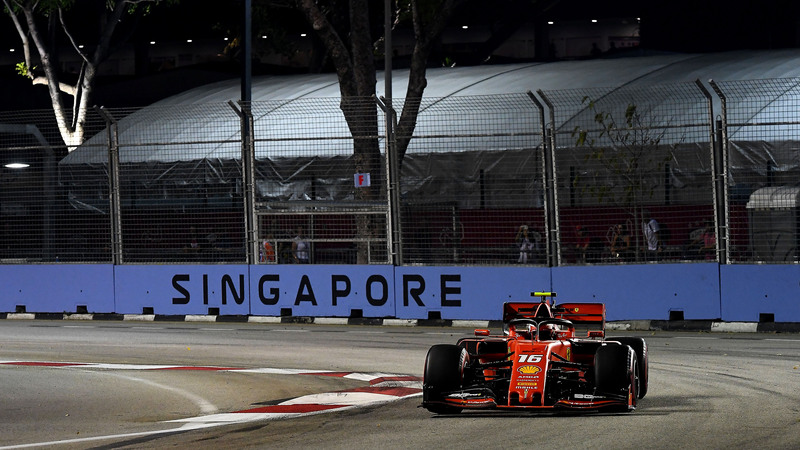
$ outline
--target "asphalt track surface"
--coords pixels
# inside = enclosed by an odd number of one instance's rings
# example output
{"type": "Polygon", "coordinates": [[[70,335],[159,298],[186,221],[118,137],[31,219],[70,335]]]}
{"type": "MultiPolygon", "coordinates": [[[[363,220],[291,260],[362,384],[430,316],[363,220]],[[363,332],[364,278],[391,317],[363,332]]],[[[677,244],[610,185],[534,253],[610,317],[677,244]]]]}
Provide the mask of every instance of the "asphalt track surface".
{"type": "Polygon", "coordinates": [[[237,423],[201,422],[209,417],[228,417],[240,411],[271,411],[323,393],[343,397],[345,392],[363,392],[373,384],[363,374],[421,376],[426,350],[435,343],[452,343],[472,330],[459,328],[276,324],[159,322],[153,323],[11,320],[0,322],[0,448],[343,448],[558,448],[705,448],[756,447],[762,449],[784,449],[800,447],[800,343],[799,334],[676,332],[616,333],[645,336],[650,346],[650,391],[633,414],[537,414],[475,410],[454,416],[436,416],[419,407],[420,397],[412,394],[369,405],[326,410],[291,416],[265,415],[237,423]]]}

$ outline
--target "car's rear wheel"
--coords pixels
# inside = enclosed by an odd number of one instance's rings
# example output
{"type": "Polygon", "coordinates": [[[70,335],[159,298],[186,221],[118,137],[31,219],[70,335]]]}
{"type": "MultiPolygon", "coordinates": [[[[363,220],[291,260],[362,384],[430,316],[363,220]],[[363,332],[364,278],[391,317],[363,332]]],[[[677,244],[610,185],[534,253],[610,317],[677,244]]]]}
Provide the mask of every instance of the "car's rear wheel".
{"type": "MultiPolygon", "coordinates": [[[[637,402],[637,360],[634,351],[627,345],[608,344],[600,347],[596,351],[594,360],[595,384],[597,391],[605,394],[628,396],[634,408],[637,402]]],[[[620,410],[631,410],[627,405],[620,410]]]]}
{"type": "Polygon", "coordinates": [[[452,414],[461,412],[461,408],[439,403],[430,403],[440,400],[443,393],[456,391],[462,388],[464,371],[468,358],[466,350],[460,346],[448,344],[433,345],[428,352],[425,363],[423,383],[423,404],[429,411],[439,414],[452,414]]]}
{"type": "Polygon", "coordinates": [[[621,343],[621,344],[630,346],[636,354],[638,370],[638,398],[644,398],[648,391],[649,375],[649,363],[648,350],[646,342],[643,338],[635,337],[619,337],[615,338],[609,338],[606,340],[617,341],[621,343]]]}

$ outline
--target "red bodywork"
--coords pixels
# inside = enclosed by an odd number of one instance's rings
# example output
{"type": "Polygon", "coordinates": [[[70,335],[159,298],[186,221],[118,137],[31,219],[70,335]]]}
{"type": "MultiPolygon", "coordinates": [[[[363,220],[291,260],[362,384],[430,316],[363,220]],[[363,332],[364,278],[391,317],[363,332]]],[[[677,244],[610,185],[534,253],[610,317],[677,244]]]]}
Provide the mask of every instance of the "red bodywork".
{"type": "Polygon", "coordinates": [[[634,350],[627,347],[611,351],[623,356],[599,356],[603,365],[616,364],[619,368],[605,369],[617,382],[630,373],[630,385],[619,382],[610,390],[603,374],[597,375],[594,371],[598,353],[610,352],[599,348],[606,345],[620,346],[619,342],[605,342],[605,305],[601,303],[565,303],[554,307],[548,297],[555,295],[548,292],[540,302],[505,302],[503,309],[504,335],[491,335],[489,330],[475,330],[475,337],[459,339],[457,346],[440,345],[430,351],[426,363],[422,405],[434,412],[456,412],[466,408],[501,408],[548,409],[560,408],[589,409],[616,407],[621,410],[632,411],[636,405],[638,376],[635,365],[627,355],[634,350]],[[458,373],[444,361],[449,357],[455,361],[456,346],[463,350],[458,362],[461,366],[458,373]],[[461,377],[458,387],[450,378],[461,377]]]}

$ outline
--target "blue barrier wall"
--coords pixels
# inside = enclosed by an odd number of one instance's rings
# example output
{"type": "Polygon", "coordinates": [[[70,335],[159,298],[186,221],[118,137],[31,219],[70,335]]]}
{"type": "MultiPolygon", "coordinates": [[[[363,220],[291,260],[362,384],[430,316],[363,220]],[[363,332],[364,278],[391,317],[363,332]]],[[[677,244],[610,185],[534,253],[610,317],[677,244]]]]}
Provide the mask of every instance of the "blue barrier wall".
{"type": "Polygon", "coordinates": [[[394,317],[404,319],[430,318],[492,320],[500,319],[502,302],[529,300],[531,290],[552,290],[558,292],[558,301],[595,301],[607,303],[608,320],[668,319],[671,311],[682,311],[685,319],[722,319],[728,321],[758,321],[761,314],[772,314],[777,322],[800,322],[800,265],[721,265],[710,263],[607,266],[533,267],[413,267],[338,265],[162,265],[154,266],[66,265],[0,266],[0,312],[74,312],[176,315],[200,314],[278,316],[283,315],[328,317],[394,317]]]}
{"type": "Polygon", "coordinates": [[[398,318],[427,318],[436,312],[442,319],[472,319],[497,320],[501,319],[503,302],[514,300],[519,301],[530,300],[531,291],[544,291],[551,290],[550,269],[542,267],[455,267],[396,267],[395,272],[395,297],[398,318]]]}
{"type": "Polygon", "coordinates": [[[257,265],[250,268],[251,280],[250,286],[251,314],[266,316],[281,316],[282,312],[297,316],[348,317],[352,315],[367,317],[395,317],[395,302],[393,294],[394,280],[394,267],[375,265],[366,266],[348,265],[257,265]]]}
{"type": "Polygon", "coordinates": [[[29,313],[46,313],[75,312],[85,308],[87,312],[110,313],[115,311],[114,278],[115,267],[111,265],[60,265],[10,265],[0,266],[0,312],[16,312],[19,308],[29,313]]]}
{"type": "Polygon", "coordinates": [[[721,302],[718,264],[692,263],[694,264],[659,264],[612,266],[577,266],[553,268],[553,287],[562,301],[574,299],[604,302],[607,307],[607,320],[632,320],[636,319],[665,320],[669,318],[670,311],[682,311],[686,320],[721,318],[721,302]]]}
{"type": "Polygon", "coordinates": [[[728,321],[758,321],[761,313],[774,314],[774,320],[778,322],[800,322],[800,265],[733,265],[731,266],[720,266],[721,296],[724,300],[722,304],[722,319],[728,321]]]}
{"type": "Polygon", "coordinates": [[[146,311],[162,315],[209,314],[209,308],[218,308],[220,315],[250,315],[250,280],[248,265],[179,265],[133,266],[116,266],[115,296],[116,312],[122,314],[141,314],[146,311]]]}

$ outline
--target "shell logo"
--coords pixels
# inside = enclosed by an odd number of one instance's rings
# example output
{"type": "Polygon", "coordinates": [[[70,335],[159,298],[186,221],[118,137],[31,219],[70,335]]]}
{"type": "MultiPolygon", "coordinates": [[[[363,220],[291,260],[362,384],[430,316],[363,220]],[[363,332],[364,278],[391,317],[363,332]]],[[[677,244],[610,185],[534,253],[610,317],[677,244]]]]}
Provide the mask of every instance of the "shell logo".
{"type": "Polygon", "coordinates": [[[541,368],[537,366],[529,365],[524,365],[526,366],[522,366],[517,369],[519,373],[526,374],[530,374],[528,375],[536,374],[541,371],[541,368]]]}

